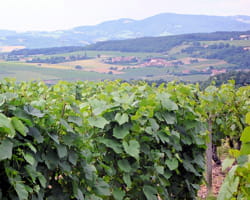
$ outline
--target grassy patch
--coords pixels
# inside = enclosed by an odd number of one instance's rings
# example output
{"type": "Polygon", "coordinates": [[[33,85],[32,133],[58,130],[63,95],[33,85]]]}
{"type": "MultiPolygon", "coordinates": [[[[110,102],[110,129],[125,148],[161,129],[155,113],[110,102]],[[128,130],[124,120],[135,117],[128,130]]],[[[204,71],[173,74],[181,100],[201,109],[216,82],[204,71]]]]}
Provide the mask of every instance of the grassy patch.
{"type": "Polygon", "coordinates": [[[117,76],[124,79],[138,79],[138,77],[143,78],[150,78],[161,75],[166,75],[168,69],[166,68],[148,67],[142,67],[144,68],[139,68],[129,69],[123,70],[124,74],[117,76]]]}
{"type": "Polygon", "coordinates": [[[250,40],[231,40],[233,41],[227,40],[221,40],[217,41],[201,41],[201,44],[206,45],[210,45],[222,43],[236,46],[240,46],[245,47],[250,46],[250,40]]]}
{"type": "Polygon", "coordinates": [[[145,58],[149,56],[153,56],[153,57],[157,56],[161,56],[163,55],[159,53],[137,52],[129,52],[111,51],[75,51],[77,52],[73,52],[61,54],[45,55],[35,55],[30,57],[34,57],[43,59],[51,57],[62,56],[66,56],[64,57],[71,56],[82,55],[86,55],[89,57],[95,57],[99,56],[103,57],[110,56],[108,57],[125,56],[134,56],[142,58],[145,58]]]}
{"type": "Polygon", "coordinates": [[[168,51],[168,54],[173,55],[174,54],[181,53],[181,50],[185,49],[191,45],[185,44],[182,45],[180,45],[175,47],[168,51]]]}
{"type": "Polygon", "coordinates": [[[7,77],[11,77],[15,78],[19,81],[24,80],[42,80],[51,79],[72,80],[95,80],[108,79],[112,79],[113,77],[112,75],[104,74],[93,72],[89,72],[78,70],[61,69],[40,67],[32,65],[20,63],[13,63],[10,62],[6,63],[0,63],[0,79],[6,78],[7,77]]]}
{"type": "Polygon", "coordinates": [[[208,75],[199,74],[197,75],[193,75],[179,76],[176,77],[177,80],[188,81],[192,82],[201,81],[207,80],[210,76],[208,75]]]}
{"type": "Polygon", "coordinates": [[[214,200],[218,199],[214,196],[211,196],[209,197],[204,198],[206,199],[202,198],[197,198],[197,200],[214,200]]]}

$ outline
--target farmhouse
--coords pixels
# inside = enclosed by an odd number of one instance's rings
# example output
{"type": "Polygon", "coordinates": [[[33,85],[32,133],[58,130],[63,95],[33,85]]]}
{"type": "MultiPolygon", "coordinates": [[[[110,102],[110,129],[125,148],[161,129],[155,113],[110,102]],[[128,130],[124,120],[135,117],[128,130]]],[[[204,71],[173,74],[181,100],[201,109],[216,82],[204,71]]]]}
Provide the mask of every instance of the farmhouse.
{"type": "Polygon", "coordinates": [[[218,69],[213,69],[211,75],[212,76],[223,73],[226,73],[226,69],[216,70],[218,69]]]}
{"type": "Polygon", "coordinates": [[[239,36],[241,40],[250,40],[250,35],[241,35],[239,36]]]}

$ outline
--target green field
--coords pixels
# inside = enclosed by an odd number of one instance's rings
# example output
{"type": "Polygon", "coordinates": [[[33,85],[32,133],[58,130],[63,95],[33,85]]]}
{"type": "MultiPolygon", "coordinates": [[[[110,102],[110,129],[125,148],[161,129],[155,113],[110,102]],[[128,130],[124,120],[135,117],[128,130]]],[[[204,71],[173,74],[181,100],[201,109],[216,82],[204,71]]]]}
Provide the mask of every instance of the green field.
{"type": "Polygon", "coordinates": [[[195,75],[189,76],[174,76],[167,73],[177,71],[174,67],[165,68],[153,67],[140,68],[130,69],[123,70],[123,74],[110,74],[104,73],[90,72],[78,70],[72,70],[58,69],[38,67],[37,65],[33,65],[22,63],[17,63],[5,62],[0,64],[0,79],[3,79],[7,77],[14,78],[18,81],[37,80],[50,80],[54,81],[61,80],[66,80],[70,81],[79,80],[92,80],[115,79],[123,79],[127,80],[134,79],[147,79],[152,80],[163,79],[167,81],[176,80],[189,80],[191,81],[204,80],[208,78],[208,76],[195,75]]]}
{"type": "Polygon", "coordinates": [[[107,56],[110,57],[123,56],[127,57],[128,56],[133,56],[143,58],[149,57],[153,57],[162,56],[162,54],[160,53],[136,52],[128,52],[110,51],[92,51],[86,50],[88,51],[79,51],[68,53],[61,54],[45,55],[35,55],[30,57],[38,57],[42,59],[51,57],[62,56],[85,55],[85,54],[89,57],[95,57],[99,56],[103,57],[107,56]]]}
{"type": "Polygon", "coordinates": [[[12,78],[16,78],[17,81],[36,80],[52,80],[50,79],[57,80],[95,80],[110,79],[114,78],[111,75],[98,73],[94,72],[90,72],[75,70],[54,69],[50,68],[46,68],[38,67],[35,65],[30,65],[21,63],[17,63],[5,62],[4,63],[0,63],[0,79],[2,79],[8,77],[12,78]]]}
{"type": "MultiPolygon", "coordinates": [[[[108,64],[101,63],[101,59],[93,58],[94,59],[87,60],[70,62],[55,64],[41,64],[40,66],[36,63],[10,62],[0,62],[0,68],[1,72],[0,75],[0,79],[7,77],[15,78],[19,81],[28,80],[89,80],[116,79],[123,79],[127,80],[134,79],[148,79],[152,80],[163,79],[168,81],[175,80],[187,80],[194,81],[208,79],[208,75],[201,78],[197,75],[189,76],[185,76],[182,78],[174,76],[168,73],[182,72],[182,70],[189,69],[202,69],[211,65],[215,66],[214,65],[219,62],[216,60],[206,61],[194,64],[180,66],[178,67],[142,67],[133,69],[133,68],[121,70],[122,74],[108,74],[109,70],[109,67],[116,67],[120,65],[111,64],[107,65],[108,64]],[[86,69],[89,71],[77,70],[73,69],[77,65],[82,65],[84,70],[86,69]],[[103,68],[103,73],[97,71],[103,68]],[[69,69],[63,69],[59,67],[66,67],[69,69]]],[[[108,52],[101,52],[114,56],[132,56],[134,53],[108,52]]],[[[142,56],[146,57],[151,54],[145,53],[137,53],[136,56],[142,56]]],[[[91,56],[98,55],[100,51],[97,52],[91,51],[91,56]]],[[[76,55],[81,52],[74,52],[70,55],[76,55]]],[[[152,54],[155,56],[159,56],[161,54],[152,54]]],[[[67,55],[65,54],[59,54],[62,55],[67,55]]]]}
{"type": "Polygon", "coordinates": [[[206,45],[210,45],[222,43],[228,44],[232,45],[237,46],[247,47],[250,46],[250,40],[231,40],[233,41],[225,40],[220,40],[218,41],[202,41],[199,43],[206,45]]]}
{"type": "MultiPolygon", "coordinates": [[[[206,75],[191,74],[191,75],[177,76],[173,75],[177,73],[180,75],[184,70],[188,70],[194,73],[193,71],[197,71],[211,67],[218,69],[223,69],[236,66],[236,64],[230,64],[224,60],[214,59],[206,59],[206,55],[218,52],[218,49],[208,49],[203,52],[204,57],[198,57],[194,54],[200,51],[193,53],[183,53],[182,50],[191,46],[194,44],[186,42],[174,47],[167,52],[161,53],[139,52],[102,51],[77,51],[69,53],[45,55],[33,55],[22,57],[20,58],[20,62],[16,61],[0,61],[0,79],[7,77],[13,77],[18,80],[91,80],[114,79],[123,79],[127,80],[134,79],[146,79],[155,80],[159,79],[170,80],[175,80],[196,81],[205,80],[210,76],[206,75]],[[26,63],[25,60],[36,58],[44,59],[54,57],[63,57],[76,56],[79,55],[83,56],[86,55],[90,59],[71,61],[55,64],[41,63],[26,63]],[[132,63],[124,64],[123,62],[108,64],[103,61],[108,58],[119,57],[129,57],[132,56],[139,58],[138,63],[132,63]],[[169,59],[173,62],[183,62],[183,64],[176,64],[176,66],[170,65],[163,65],[160,67],[154,67],[155,65],[144,65],[150,58],[163,60],[170,63],[169,59]],[[191,63],[190,59],[198,59],[199,62],[191,63]],[[76,70],[76,66],[80,66],[80,69],[76,70]],[[146,61],[145,58],[149,58],[146,61]]],[[[245,47],[250,46],[250,40],[236,40],[230,41],[220,40],[218,41],[199,41],[203,45],[208,45],[224,43],[232,45],[245,47]]]]}

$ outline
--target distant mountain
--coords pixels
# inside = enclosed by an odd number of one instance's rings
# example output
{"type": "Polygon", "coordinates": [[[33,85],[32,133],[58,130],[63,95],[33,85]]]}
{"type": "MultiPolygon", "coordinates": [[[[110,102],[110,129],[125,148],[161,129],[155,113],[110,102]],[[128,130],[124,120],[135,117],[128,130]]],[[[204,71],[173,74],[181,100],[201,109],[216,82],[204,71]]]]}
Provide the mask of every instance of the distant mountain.
{"type": "Polygon", "coordinates": [[[116,40],[134,38],[152,36],[163,36],[190,33],[200,33],[220,31],[245,31],[250,30],[250,16],[218,16],[196,15],[173,14],[169,13],[164,13],[147,18],[142,20],[124,19],[109,21],[93,26],[84,26],[78,27],[68,30],[45,32],[38,31],[18,33],[18,32],[4,30],[0,30],[0,46],[25,46],[28,48],[35,48],[61,46],[76,46],[90,44],[99,41],[116,40]]]}

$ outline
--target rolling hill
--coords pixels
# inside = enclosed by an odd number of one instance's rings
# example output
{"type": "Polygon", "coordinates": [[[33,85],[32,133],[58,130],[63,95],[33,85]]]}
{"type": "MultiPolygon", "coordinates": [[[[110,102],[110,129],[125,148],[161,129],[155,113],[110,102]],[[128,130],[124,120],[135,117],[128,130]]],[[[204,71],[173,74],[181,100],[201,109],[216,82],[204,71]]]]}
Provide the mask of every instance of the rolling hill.
{"type": "MultiPolygon", "coordinates": [[[[67,80],[71,81],[80,80],[93,80],[114,79],[133,80],[137,79],[152,80],[163,80],[168,81],[173,80],[190,81],[194,82],[208,79],[211,76],[236,70],[237,71],[249,72],[250,68],[250,31],[225,32],[201,33],[154,37],[148,37],[133,39],[98,42],[94,44],[85,46],[70,46],[47,48],[26,49],[18,50],[7,53],[0,54],[0,78],[11,77],[15,77],[19,80],[36,79],[42,79],[51,84],[59,80],[67,80]]],[[[240,74],[240,80],[245,80],[240,74]]]]}

